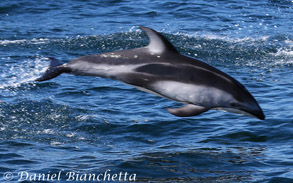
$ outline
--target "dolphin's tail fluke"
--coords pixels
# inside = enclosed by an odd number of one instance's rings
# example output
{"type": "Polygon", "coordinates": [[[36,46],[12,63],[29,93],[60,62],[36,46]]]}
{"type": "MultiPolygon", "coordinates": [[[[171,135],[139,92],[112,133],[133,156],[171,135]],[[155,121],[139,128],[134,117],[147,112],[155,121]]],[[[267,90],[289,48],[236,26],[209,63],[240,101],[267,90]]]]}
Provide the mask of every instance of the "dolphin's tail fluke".
{"type": "Polygon", "coordinates": [[[56,77],[61,74],[65,72],[68,72],[68,69],[63,65],[65,64],[55,58],[51,57],[49,57],[50,61],[51,61],[49,67],[41,77],[35,80],[36,81],[44,81],[49,80],[56,77]]]}

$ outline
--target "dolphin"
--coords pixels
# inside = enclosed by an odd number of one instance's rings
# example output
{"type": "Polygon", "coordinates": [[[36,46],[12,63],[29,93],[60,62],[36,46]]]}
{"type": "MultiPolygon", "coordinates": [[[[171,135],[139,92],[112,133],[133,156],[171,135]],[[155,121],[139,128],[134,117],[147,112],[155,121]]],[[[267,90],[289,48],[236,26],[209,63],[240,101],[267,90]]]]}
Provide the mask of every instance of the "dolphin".
{"type": "Polygon", "coordinates": [[[220,110],[247,115],[263,120],[265,119],[265,115],[256,100],[242,84],[227,74],[206,63],[187,56],[181,55],[169,41],[161,34],[152,29],[143,26],[138,27],[145,32],[149,39],[149,43],[147,46],[133,49],[112,52],[78,57],[67,63],[63,63],[54,58],[49,58],[51,62],[48,68],[43,75],[35,81],[43,81],[51,79],[63,73],[67,73],[77,75],[102,77],[117,80],[130,85],[140,90],[150,93],[185,104],[183,107],[175,108],[167,108],[168,112],[176,116],[183,117],[196,116],[211,109],[220,110]]]}

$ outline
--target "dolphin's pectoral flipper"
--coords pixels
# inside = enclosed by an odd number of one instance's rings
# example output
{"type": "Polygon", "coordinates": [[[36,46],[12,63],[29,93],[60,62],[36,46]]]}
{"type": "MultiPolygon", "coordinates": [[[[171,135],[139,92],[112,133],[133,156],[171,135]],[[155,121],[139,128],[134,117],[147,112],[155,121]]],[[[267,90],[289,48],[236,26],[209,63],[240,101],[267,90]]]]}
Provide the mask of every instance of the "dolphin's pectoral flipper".
{"type": "Polygon", "coordinates": [[[196,105],[190,104],[186,104],[186,105],[180,108],[167,108],[168,112],[176,116],[180,117],[184,117],[195,116],[200,114],[209,110],[209,108],[204,107],[196,105]]]}
{"type": "Polygon", "coordinates": [[[64,64],[55,58],[51,57],[49,57],[50,61],[51,61],[49,67],[43,75],[39,78],[34,81],[45,81],[56,77],[61,74],[65,72],[69,72],[69,69],[64,66],[64,64]]]}

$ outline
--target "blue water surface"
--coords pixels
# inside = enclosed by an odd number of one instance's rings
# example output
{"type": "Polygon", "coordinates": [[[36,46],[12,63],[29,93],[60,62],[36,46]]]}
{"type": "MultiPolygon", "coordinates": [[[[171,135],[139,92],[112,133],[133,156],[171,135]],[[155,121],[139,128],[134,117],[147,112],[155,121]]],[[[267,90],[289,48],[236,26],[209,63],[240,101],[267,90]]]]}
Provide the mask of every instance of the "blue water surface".
{"type": "Polygon", "coordinates": [[[139,1],[121,0],[98,1],[88,0],[47,1],[12,0],[0,2],[0,174],[0,181],[21,182],[113,182],[126,181],[147,182],[293,182],[293,26],[293,0],[262,0],[256,1],[216,0],[180,1],[176,0],[160,1],[143,0],[139,1]],[[199,59],[216,67],[237,79],[253,94],[263,109],[266,116],[264,121],[245,116],[217,111],[210,111],[197,116],[185,118],[175,117],[167,112],[165,108],[180,106],[175,102],[142,92],[116,81],[101,78],[69,75],[64,74],[52,80],[38,83],[34,82],[48,67],[48,57],[55,57],[65,62],[79,56],[140,47],[149,44],[146,35],[137,28],[141,25],[152,28],[160,32],[169,39],[180,53],[199,59]],[[88,179],[90,174],[97,175],[102,174],[100,181],[88,179]],[[74,174],[74,180],[69,178],[69,173],[74,174]]]}

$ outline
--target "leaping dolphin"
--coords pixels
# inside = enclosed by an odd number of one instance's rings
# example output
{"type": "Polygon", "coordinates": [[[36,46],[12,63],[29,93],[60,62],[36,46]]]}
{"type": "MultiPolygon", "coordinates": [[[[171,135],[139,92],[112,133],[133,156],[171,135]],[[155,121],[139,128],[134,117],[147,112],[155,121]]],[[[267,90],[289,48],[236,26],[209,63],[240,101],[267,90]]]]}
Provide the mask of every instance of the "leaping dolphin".
{"type": "Polygon", "coordinates": [[[49,67],[43,75],[35,81],[43,81],[51,79],[63,73],[68,73],[76,75],[95,76],[114,79],[133,86],[140,90],[147,92],[179,102],[184,103],[185,106],[178,108],[170,108],[166,109],[172,114],[181,117],[186,117],[198,115],[211,109],[221,110],[248,115],[262,120],[266,119],[264,113],[255,99],[242,84],[227,74],[203,62],[180,54],[170,42],[161,34],[149,28],[140,26],[140,28],[146,33],[150,41],[148,46],[139,48],[79,57],[67,63],[62,63],[54,58],[50,58],[51,62],[49,67]]]}

